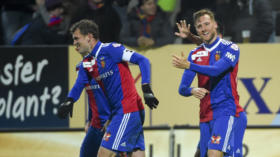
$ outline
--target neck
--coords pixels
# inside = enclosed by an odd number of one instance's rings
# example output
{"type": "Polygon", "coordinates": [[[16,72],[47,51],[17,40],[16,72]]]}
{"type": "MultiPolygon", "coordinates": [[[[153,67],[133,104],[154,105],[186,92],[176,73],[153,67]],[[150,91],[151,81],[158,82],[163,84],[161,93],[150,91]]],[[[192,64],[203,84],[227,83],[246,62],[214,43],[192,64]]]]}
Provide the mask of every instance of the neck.
{"type": "Polygon", "coordinates": [[[89,52],[82,54],[81,55],[83,58],[89,54],[89,52]]]}
{"type": "Polygon", "coordinates": [[[205,43],[210,45],[211,44],[217,39],[217,34],[215,34],[210,40],[206,41],[204,41],[205,43]]]}
{"type": "Polygon", "coordinates": [[[96,45],[98,41],[98,40],[93,39],[90,43],[88,51],[82,54],[81,53],[82,57],[84,57],[91,53],[94,48],[96,45]]]}
{"type": "Polygon", "coordinates": [[[93,50],[96,45],[98,41],[99,40],[95,40],[95,39],[91,41],[90,46],[90,52],[89,53],[93,50]]]}

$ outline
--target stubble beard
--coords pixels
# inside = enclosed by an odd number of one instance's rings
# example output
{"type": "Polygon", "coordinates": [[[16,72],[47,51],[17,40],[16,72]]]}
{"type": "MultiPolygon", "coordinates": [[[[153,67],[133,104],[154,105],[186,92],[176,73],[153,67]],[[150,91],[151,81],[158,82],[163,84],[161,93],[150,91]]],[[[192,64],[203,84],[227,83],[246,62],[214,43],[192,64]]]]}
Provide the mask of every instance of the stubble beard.
{"type": "Polygon", "coordinates": [[[216,36],[214,32],[211,34],[211,35],[209,40],[204,40],[206,44],[210,44],[214,41],[213,40],[215,37],[216,36]]]}

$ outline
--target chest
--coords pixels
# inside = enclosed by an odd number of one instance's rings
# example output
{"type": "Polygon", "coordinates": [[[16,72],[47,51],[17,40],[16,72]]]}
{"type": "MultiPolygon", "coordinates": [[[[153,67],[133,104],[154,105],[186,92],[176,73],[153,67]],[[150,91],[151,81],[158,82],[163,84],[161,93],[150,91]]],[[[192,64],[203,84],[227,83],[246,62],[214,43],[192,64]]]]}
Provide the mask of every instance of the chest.
{"type": "Polygon", "coordinates": [[[209,50],[205,50],[194,52],[191,57],[191,58],[193,62],[193,63],[201,65],[212,65],[219,60],[220,60],[223,54],[223,52],[221,50],[215,49],[210,51],[209,50]]]}

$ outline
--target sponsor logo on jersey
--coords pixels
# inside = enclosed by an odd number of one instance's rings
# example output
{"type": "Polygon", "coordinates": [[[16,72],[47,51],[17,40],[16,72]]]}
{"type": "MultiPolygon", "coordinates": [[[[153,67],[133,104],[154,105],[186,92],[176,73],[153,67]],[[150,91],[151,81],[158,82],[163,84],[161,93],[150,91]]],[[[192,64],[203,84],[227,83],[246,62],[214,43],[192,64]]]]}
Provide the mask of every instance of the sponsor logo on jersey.
{"type": "Polygon", "coordinates": [[[122,147],[126,147],[126,142],[124,142],[122,143],[121,144],[122,147]]]}
{"type": "Polygon", "coordinates": [[[198,51],[197,53],[193,54],[192,54],[191,58],[193,59],[191,60],[196,60],[197,57],[199,59],[196,61],[201,61],[200,57],[203,57],[208,56],[208,51],[198,51]]]}
{"type": "Polygon", "coordinates": [[[237,155],[239,153],[241,153],[240,149],[238,148],[236,151],[237,155]]]}
{"type": "Polygon", "coordinates": [[[231,146],[229,144],[227,148],[229,150],[231,150],[231,146]]]}
{"type": "Polygon", "coordinates": [[[95,63],[95,59],[90,60],[92,61],[87,61],[83,62],[83,67],[86,68],[92,67],[95,63]]]}
{"type": "Polygon", "coordinates": [[[225,56],[233,62],[235,61],[236,56],[229,52],[227,52],[225,56]]]}
{"type": "Polygon", "coordinates": [[[111,133],[108,132],[107,131],[103,137],[104,142],[105,141],[109,141],[110,136],[111,138],[111,133]]]}
{"type": "Polygon", "coordinates": [[[219,136],[215,136],[214,134],[211,138],[211,143],[216,144],[220,144],[221,137],[219,136]]]}
{"type": "Polygon", "coordinates": [[[109,70],[111,71],[108,71],[99,75],[100,76],[96,77],[97,82],[98,81],[102,79],[106,78],[113,75],[113,70],[109,70]]]}
{"type": "Polygon", "coordinates": [[[85,87],[86,90],[99,89],[101,87],[97,84],[95,85],[90,85],[85,87]]]}

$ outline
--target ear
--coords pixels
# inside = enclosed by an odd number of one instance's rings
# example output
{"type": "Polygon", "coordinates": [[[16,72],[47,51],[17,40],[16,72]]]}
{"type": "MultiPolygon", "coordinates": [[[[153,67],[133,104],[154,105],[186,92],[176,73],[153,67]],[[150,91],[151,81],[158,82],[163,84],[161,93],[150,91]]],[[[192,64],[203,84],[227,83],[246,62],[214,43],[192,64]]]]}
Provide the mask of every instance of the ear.
{"type": "Polygon", "coordinates": [[[88,42],[89,42],[94,38],[92,34],[90,33],[88,33],[87,38],[88,42]]]}
{"type": "Polygon", "coordinates": [[[215,21],[214,25],[215,29],[218,29],[218,25],[216,21],[215,21]]]}

